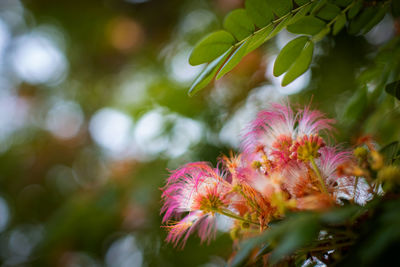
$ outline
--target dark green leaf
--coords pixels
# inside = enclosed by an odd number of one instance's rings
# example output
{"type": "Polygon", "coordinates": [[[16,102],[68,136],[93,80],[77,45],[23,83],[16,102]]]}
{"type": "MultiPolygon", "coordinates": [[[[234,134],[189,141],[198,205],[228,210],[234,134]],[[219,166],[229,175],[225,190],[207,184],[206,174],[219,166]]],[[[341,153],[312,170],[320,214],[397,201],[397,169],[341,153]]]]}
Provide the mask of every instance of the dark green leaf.
{"type": "Polygon", "coordinates": [[[359,206],[347,205],[348,206],[339,207],[327,212],[323,213],[320,218],[322,224],[344,224],[354,219],[354,216],[359,215],[363,209],[364,208],[359,206]]]}
{"type": "Polygon", "coordinates": [[[287,26],[287,30],[290,32],[298,34],[304,34],[313,35],[318,33],[324,28],[326,24],[321,20],[315,17],[311,16],[307,16],[300,19],[295,23],[287,26]]]}
{"type": "Polygon", "coordinates": [[[319,232],[319,226],[318,217],[313,214],[302,214],[291,219],[287,222],[288,226],[288,230],[285,234],[279,241],[277,246],[272,252],[269,258],[272,264],[276,263],[283,258],[290,255],[298,249],[308,244],[316,238],[319,232]]]}
{"type": "Polygon", "coordinates": [[[225,18],[224,23],[224,28],[229,31],[235,36],[238,41],[242,40],[253,33],[255,29],[254,25],[252,21],[249,17],[245,9],[236,9],[228,14],[225,18]]]}
{"type": "Polygon", "coordinates": [[[312,42],[308,42],[303,50],[292,66],[290,67],[288,71],[285,75],[282,81],[282,86],[286,86],[302,74],[307,70],[312,60],[313,53],[314,47],[314,43],[312,42]]]}
{"type": "Polygon", "coordinates": [[[197,65],[211,61],[218,57],[228,50],[235,42],[234,37],[228,32],[222,30],[220,31],[214,32],[208,35],[199,42],[194,48],[190,56],[189,61],[190,65],[197,65]]]}
{"type": "Polygon", "coordinates": [[[278,17],[281,17],[285,15],[291,11],[293,7],[292,0],[266,0],[268,5],[272,10],[278,17]]]}
{"type": "Polygon", "coordinates": [[[349,19],[353,19],[359,12],[362,8],[363,7],[363,3],[362,0],[357,1],[349,10],[348,13],[348,17],[349,19]]]}
{"type": "Polygon", "coordinates": [[[249,43],[246,54],[252,51],[257,48],[269,39],[269,36],[273,30],[274,29],[273,24],[270,24],[270,25],[258,31],[253,35],[249,38],[250,43],[249,43]]]}
{"type": "Polygon", "coordinates": [[[337,6],[333,4],[329,3],[328,3],[325,5],[316,13],[319,18],[326,20],[331,20],[335,18],[341,11],[341,9],[337,6]]]}
{"type": "Polygon", "coordinates": [[[385,90],[387,93],[395,97],[399,100],[400,100],[400,80],[393,82],[387,85],[386,84],[385,90]]]}
{"type": "Polygon", "coordinates": [[[269,24],[272,20],[274,16],[271,9],[267,4],[268,3],[264,0],[246,0],[245,4],[245,8],[249,16],[253,21],[255,25],[261,28],[269,24]]]}
{"type": "Polygon", "coordinates": [[[333,34],[335,35],[339,33],[341,29],[345,26],[346,22],[346,16],[343,14],[341,14],[337,19],[335,23],[334,22],[333,30],[333,34]]]}
{"type": "Polygon", "coordinates": [[[222,55],[207,65],[205,69],[201,72],[192,85],[188,92],[189,96],[192,96],[211,82],[217,72],[228,57],[231,54],[232,48],[231,48],[222,55]]]}
{"type": "Polygon", "coordinates": [[[246,54],[247,50],[250,40],[245,40],[230,56],[222,67],[218,73],[216,77],[217,80],[234,68],[241,60],[246,54]]]}
{"type": "Polygon", "coordinates": [[[397,141],[393,141],[395,142],[390,143],[382,148],[381,147],[380,152],[383,156],[385,161],[385,164],[392,164],[394,160],[398,155],[400,151],[400,143],[397,141]]]}
{"type": "Polygon", "coordinates": [[[244,266],[248,259],[251,253],[255,248],[259,246],[267,240],[269,232],[265,232],[259,236],[252,238],[241,243],[240,247],[242,248],[236,253],[236,254],[230,266],[235,267],[244,266]]]}
{"type": "Polygon", "coordinates": [[[375,16],[378,11],[376,7],[369,7],[365,9],[355,18],[355,19],[350,22],[348,30],[349,34],[350,34],[354,35],[359,33],[364,26],[375,16]]]}
{"type": "Polygon", "coordinates": [[[275,76],[279,76],[286,72],[289,68],[295,61],[300,54],[303,49],[309,38],[305,36],[301,36],[287,43],[283,49],[280,52],[278,56],[275,61],[274,66],[273,73],[275,76]]]}

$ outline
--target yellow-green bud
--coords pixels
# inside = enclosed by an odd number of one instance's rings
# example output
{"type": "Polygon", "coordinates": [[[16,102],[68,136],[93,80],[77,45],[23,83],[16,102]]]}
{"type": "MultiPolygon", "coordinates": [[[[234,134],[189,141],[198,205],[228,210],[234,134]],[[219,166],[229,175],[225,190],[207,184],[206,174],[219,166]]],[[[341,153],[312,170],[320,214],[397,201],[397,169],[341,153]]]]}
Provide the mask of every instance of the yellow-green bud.
{"type": "Polygon", "coordinates": [[[373,152],[372,150],[370,154],[371,158],[371,167],[373,170],[377,170],[381,169],[384,165],[384,163],[383,156],[378,152],[374,150],[373,152]]]}
{"type": "Polygon", "coordinates": [[[249,228],[250,227],[250,223],[246,222],[242,222],[241,225],[242,228],[245,229],[249,228]]]}
{"type": "Polygon", "coordinates": [[[356,148],[355,148],[353,152],[356,157],[360,159],[365,159],[368,155],[368,150],[364,147],[358,147],[356,148]]]}

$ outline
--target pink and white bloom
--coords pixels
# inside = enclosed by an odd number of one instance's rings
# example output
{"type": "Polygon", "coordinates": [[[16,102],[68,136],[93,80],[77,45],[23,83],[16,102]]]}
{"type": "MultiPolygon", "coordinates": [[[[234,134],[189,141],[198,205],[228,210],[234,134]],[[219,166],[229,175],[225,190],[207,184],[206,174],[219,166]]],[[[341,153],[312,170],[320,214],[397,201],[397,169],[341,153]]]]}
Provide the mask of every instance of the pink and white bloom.
{"type": "MultiPolygon", "coordinates": [[[[246,155],[251,155],[252,160],[262,160],[263,156],[274,162],[280,166],[287,164],[292,159],[298,159],[298,149],[306,147],[314,146],[317,151],[326,144],[324,140],[319,136],[322,131],[327,131],[332,130],[332,125],[334,120],[325,118],[324,114],[316,110],[310,110],[308,106],[301,110],[296,115],[289,105],[273,104],[271,109],[259,112],[255,120],[249,125],[250,129],[245,135],[243,143],[243,150],[246,155]]],[[[309,151],[300,150],[300,152],[307,152],[305,155],[307,156],[309,151]]],[[[305,156],[303,153],[299,156],[305,156]]]]}
{"type": "Polygon", "coordinates": [[[170,230],[166,240],[177,245],[181,238],[183,246],[189,236],[196,228],[202,241],[211,240],[215,235],[216,228],[215,211],[220,208],[228,207],[230,203],[231,184],[224,180],[218,172],[219,171],[210,167],[207,163],[201,162],[196,162],[187,164],[181,168],[172,172],[163,191],[162,197],[164,204],[160,213],[164,213],[163,222],[186,215],[182,220],[175,224],[168,226],[170,230]]]}
{"type": "Polygon", "coordinates": [[[337,172],[338,167],[344,164],[353,160],[351,152],[347,151],[340,151],[335,147],[325,147],[320,150],[321,156],[317,161],[317,165],[320,170],[323,177],[330,193],[334,195],[335,199],[340,198],[338,197],[352,199],[355,180],[355,178],[347,176],[341,175],[337,172]]]}

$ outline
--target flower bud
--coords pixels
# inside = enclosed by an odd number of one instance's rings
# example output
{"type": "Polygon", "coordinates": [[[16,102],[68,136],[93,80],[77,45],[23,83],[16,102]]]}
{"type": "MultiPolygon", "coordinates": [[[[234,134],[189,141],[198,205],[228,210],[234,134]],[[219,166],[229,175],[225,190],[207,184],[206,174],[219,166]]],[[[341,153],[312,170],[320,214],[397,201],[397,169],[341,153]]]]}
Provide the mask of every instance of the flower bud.
{"type": "Polygon", "coordinates": [[[384,165],[383,157],[380,153],[375,150],[372,150],[370,154],[371,158],[371,162],[370,165],[373,170],[377,170],[381,169],[384,165]]]}
{"type": "Polygon", "coordinates": [[[359,146],[361,147],[356,147],[353,152],[355,156],[356,157],[362,160],[367,158],[368,154],[368,150],[364,147],[359,146]]]}

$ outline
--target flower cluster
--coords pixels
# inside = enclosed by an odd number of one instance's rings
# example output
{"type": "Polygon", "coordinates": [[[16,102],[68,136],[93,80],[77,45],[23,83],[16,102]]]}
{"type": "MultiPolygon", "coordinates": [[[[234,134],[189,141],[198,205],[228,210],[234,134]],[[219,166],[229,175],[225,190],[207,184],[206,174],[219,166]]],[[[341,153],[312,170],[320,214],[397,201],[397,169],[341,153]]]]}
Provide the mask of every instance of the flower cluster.
{"type": "Polygon", "coordinates": [[[269,110],[261,111],[247,129],[239,155],[222,156],[217,169],[204,162],[190,163],[172,172],[163,190],[162,198],[164,203],[161,211],[164,215],[163,220],[169,230],[167,240],[177,246],[183,246],[190,234],[196,231],[202,241],[209,241],[215,237],[217,216],[227,216],[233,221],[231,232],[233,238],[250,233],[255,229],[260,230],[266,229],[271,220],[282,218],[286,211],[311,210],[324,210],[339,204],[343,198],[351,199],[355,178],[344,172],[338,172],[338,167],[353,161],[351,153],[344,151],[339,151],[338,147],[328,145],[326,138],[331,136],[334,121],[325,117],[321,112],[306,107],[295,113],[289,105],[273,104],[269,110]]]}

